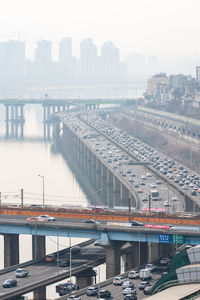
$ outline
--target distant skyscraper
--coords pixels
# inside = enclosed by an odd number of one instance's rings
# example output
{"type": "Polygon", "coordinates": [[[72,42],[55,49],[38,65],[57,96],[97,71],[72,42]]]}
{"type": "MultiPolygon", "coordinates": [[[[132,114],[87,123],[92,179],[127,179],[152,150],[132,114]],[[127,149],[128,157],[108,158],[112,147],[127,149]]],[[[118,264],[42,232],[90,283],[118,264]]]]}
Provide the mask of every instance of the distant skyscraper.
{"type": "Polygon", "coordinates": [[[120,59],[119,50],[115,45],[114,47],[113,42],[110,41],[103,44],[103,45],[101,48],[101,78],[103,82],[115,82],[119,80],[120,66],[120,59]]]}
{"type": "Polygon", "coordinates": [[[63,63],[67,62],[72,59],[72,38],[70,37],[66,38],[65,38],[60,41],[59,46],[59,61],[63,63]]]}
{"type": "Polygon", "coordinates": [[[200,66],[196,66],[196,80],[199,81],[200,81],[200,66]]]}
{"type": "Polygon", "coordinates": [[[98,77],[97,74],[97,49],[96,45],[93,44],[93,40],[90,38],[86,39],[83,39],[80,44],[80,73],[82,81],[87,82],[94,82],[97,78],[98,77]]]}
{"type": "Polygon", "coordinates": [[[25,73],[24,71],[25,63],[25,43],[21,41],[15,40],[11,40],[7,42],[0,43],[0,75],[1,83],[7,85],[12,86],[10,85],[15,85],[15,86],[23,81],[25,73]]]}
{"type": "Polygon", "coordinates": [[[46,83],[51,81],[53,71],[53,67],[51,55],[51,41],[41,40],[37,42],[37,47],[35,53],[35,78],[37,82],[42,83],[46,83]]]}
{"type": "Polygon", "coordinates": [[[72,39],[71,37],[67,37],[67,38],[62,39],[59,44],[59,75],[60,81],[64,83],[73,80],[75,76],[75,61],[73,57],[72,56],[72,39]]]}

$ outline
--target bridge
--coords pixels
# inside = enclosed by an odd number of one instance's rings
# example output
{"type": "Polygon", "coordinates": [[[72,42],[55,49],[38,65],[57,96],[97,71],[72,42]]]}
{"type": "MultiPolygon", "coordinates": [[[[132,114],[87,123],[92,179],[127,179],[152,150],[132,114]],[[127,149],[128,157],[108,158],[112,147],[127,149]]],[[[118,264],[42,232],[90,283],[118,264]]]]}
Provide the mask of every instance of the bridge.
{"type": "Polygon", "coordinates": [[[35,105],[42,105],[43,109],[44,138],[50,139],[50,122],[49,124],[50,115],[62,111],[68,111],[72,109],[72,107],[80,107],[85,110],[99,108],[100,105],[119,105],[129,103],[134,103],[135,99],[120,98],[112,99],[51,99],[47,98],[41,99],[20,99],[7,98],[3,99],[0,99],[0,104],[3,104],[5,107],[6,138],[19,138],[17,137],[24,138],[24,132],[23,132],[25,120],[24,115],[24,105],[32,104],[35,105]]]}
{"type": "MultiPolygon", "coordinates": [[[[127,270],[140,265],[167,255],[169,252],[173,243],[183,243],[191,245],[196,245],[200,243],[200,231],[191,227],[186,228],[170,229],[150,228],[129,226],[129,223],[112,223],[100,223],[90,224],[74,221],[69,222],[64,219],[59,219],[54,222],[39,222],[27,221],[26,219],[7,216],[8,217],[0,218],[0,231],[4,236],[4,256],[5,266],[13,266],[0,272],[0,279],[4,279],[15,270],[16,266],[19,262],[19,234],[27,234],[32,236],[32,245],[33,257],[40,259],[27,264],[32,275],[27,281],[23,280],[18,287],[9,293],[5,292],[0,288],[1,299],[12,299],[12,296],[20,295],[36,289],[34,300],[44,299],[40,297],[45,292],[43,287],[58,281],[69,276],[69,269],[58,273],[58,267],[56,263],[50,264],[44,263],[45,251],[45,236],[90,238],[99,240],[100,245],[105,248],[106,262],[106,277],[110,278],[120,273],[120,257],[123,247],[127,242],[131,244],[126,252],[124,249],[126,256],[126,266],[127,270]],[[39,279],[38,277],[38,267],[43,270],[39,279]]],[[[104,252],[95,246],[92,251],[84,250],[81,255],[76,257],[75,263],[72,275],[82,274],[89,269],[87,265],[94,266],[100,264],[104,261],[104,252]]],[[[65,253],[60,253],[60,257],[64,258],[65,253]]],[[[89,284],[87,279],[85,286],[89,284]]],[[[79,282],[84,282],[81,278],[79,282]]]]}

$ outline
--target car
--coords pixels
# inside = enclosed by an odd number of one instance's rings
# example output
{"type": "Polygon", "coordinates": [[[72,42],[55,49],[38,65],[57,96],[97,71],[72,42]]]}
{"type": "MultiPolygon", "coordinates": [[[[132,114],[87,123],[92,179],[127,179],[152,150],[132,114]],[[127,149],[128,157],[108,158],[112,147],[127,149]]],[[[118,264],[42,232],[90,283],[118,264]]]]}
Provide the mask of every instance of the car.
{"type": "Polygon", "coordinates": [[[68,260],[63,260],[59,261],[59,266],[62,267],[68,267],[70,265],[70,261],[68,260]]]}
{"type": "Polygon", "coordinates": [[[115,277],[113,280],[113,284],[116,285],[122,285],[124,283],[125,279],[126,278],[120,277],[115,277]]]}
{"type": "Polygon", "coordinates": [[[99,291],[98,287],[90,287],[88,288],[87,288],[86,292],[87,296],[97,296],[98,295],[98,291],[99,291]]]}
{"type": "Polygon", "coordinates": [[[177,196],[172,196],[171,200],[174,202],[178,201],[178,200],[177,196]]]}
{"type": "Polygon", "coordinates": [[[50,254],[45,256],[47,257],[45,258],[46,262],[52,262],[56,260],[56,254],[50,254]]]}
{"type": "Polygon", "coordinates": [[[30,221],[36,221],[43,222],[44,220],[37,217],[29,217],[25,220],[30,221]]]}
{"type": "Polygon", "coordinates": [[[28,270],[21,268],[17,268],[15,272],[15,274],[16,278],[20,278],[27,277],[29,272],[28,270]]]}
{"type": "Polygon", "coordinates": [[[136,290],[137,289],[128,287],[123,290],[123,295],[132,294],[136,294],[136,290]]]}
{"type": "Polygon", "coordinates": [[[83,223],[92,224],[101,224],[99,222],[93,219],[87,219],[83,221],[83,223]]]}
{"type": "Polygon", "coordinates": [[[129,281],[124,281],[124,284],[123,282],[122,287],[123,289],[128,288],[134,288],[134,286],[133,282],[129,281]]]}
{"type": "Polygon", "coordinates": [[[125,295],[124,300],[137,300],[137,295],[135,294],[127,294],[129,295],[125,295]]]}
{"type": "Polygon", "coordinates": [[[196,196],[197,195],[196,190],[193,190],[191,193],[191,195],[196,196]]]}
{"type": "Polygon", "coordinates": [[[148,285],[150,286],[146,286],[143,291],[145,293],[143,294],[150,295],[151,295],[152,290],[152,286],[148,285]]]}
{"type": "Polygon", "coordinates": [[[68,297],[67,300],[81,300],[81,297],[77,295],[72,295],[68,297]]]}
{"type": "Polygon", "coordinates": [[[151,263],[147,264],[146,263],[145,268],[146,268],[150,269],[152,272],[157,270],[157,266],[154,264],[149,264],[151,263]]]}
{"type": "Polygon", "coordinates": [[[138,287],[139,287],[140,290],[144,290],[147,286],[150,286],[150,282],[148,281],[141,281],[138,287]]]}
{"type": "Polygon", "coordinates": [[[167,265],[170,261],[170,259],[168,258],[161,258],[160,260],[160,264],[163,265],[167,265]]]}
{"type": "Polygon", "coordinates": [[[16,286],[17,286],[17,281],[14,279],[8,279],[4,281],[2,285],[4,289],[5,288],[10,288],[16,286]]]}
{"type": "Polygon", "coordinates": [[[131,225],[132,223],[132,226],[141,226],[145,225],[141,222],[136,221],[132,221],[131,225]]]}
{"type": "Polygon", "coordinates": [[[55,221],[56,219],[55,218],[48,215],[41,215],[37,218],[44,220],[45,221],[55,221]]]}
{"type": "Polygon", "coordinates": [[[142,193],[144,191],[140,188],[138,188],[137,191],[138,193],[142,193]]]}
{"type": "Polygon", "coordinates": [[[101,299],[106,298],[110,298],[111,296],[111,292],[108,290],[99,290],[98,294],[98,298],[103,298],[101,299]]]}
{"type": "Polygon", "coordinates": [[[73,246],[71,249],[71,253],[74,254],[79,254],[81,251],[81,247],[79,246],[73,246]]]}
{"type": "Polygon", "coordinates": [[[130,271],[128,275],[128,278],[131,279],[135,279],[139,278],[139,272],[137,271],[130,271]]]}

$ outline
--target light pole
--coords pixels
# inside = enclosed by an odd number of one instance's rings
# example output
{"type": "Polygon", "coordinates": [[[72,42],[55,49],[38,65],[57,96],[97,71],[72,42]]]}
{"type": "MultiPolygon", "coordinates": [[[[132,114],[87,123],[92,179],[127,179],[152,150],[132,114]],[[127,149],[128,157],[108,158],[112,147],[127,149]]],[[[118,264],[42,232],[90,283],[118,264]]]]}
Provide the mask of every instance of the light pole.
{"type": "Polygon", "coordinates": [[[42,178],[43,194],[43,208],[44,206],[45,201],[44,190],[44,176],[42,175],[37,175],[42,178]]]}

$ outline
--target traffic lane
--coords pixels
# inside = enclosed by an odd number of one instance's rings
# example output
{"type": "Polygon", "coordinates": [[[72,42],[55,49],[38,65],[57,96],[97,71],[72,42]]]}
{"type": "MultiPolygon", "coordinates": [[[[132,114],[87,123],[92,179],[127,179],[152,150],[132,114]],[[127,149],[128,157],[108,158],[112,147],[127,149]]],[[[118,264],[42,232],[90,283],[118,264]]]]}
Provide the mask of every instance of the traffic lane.
{"type": "MultiPolygon", "coordinates": [[[[43,262],[39,263],[36,265],[31,265],[24,268],[29,271],[29,273],[27,277],[23,278],[16,278],[15,275],[15,271],[13,271],[0,275],[0,296],[5,294],[7,293],[7,289],[3,288],[2,285],[5,280],[9,279],[17,279],[17,286],[12,288],[12,290],[17,290],[23,287],[27,287],[33,283],[37,283],[41,281],[57,275],[62,272],[69,272],[69,267],[59,267],[58,262],[56,261],[54,262],[43,262]]],[[[72,269],[86,264],[90,264],[90,260],[92,261],[96,260],[98,255],[102,255],[106,251],[101,247],[90,248],[92,247],[85,249],[84,250],[81,254],[81,255],[72,254],[72,269]],[[92,253],[95,252],[94,254],[92,253]]],[[[68,258],[69,260],[69,255],[66,255],[61,258],[63,259],[68,258]]]]}
{"type": "MultiPolygon", "coordinates": [[[[123,290],[121,286],[115,286],[112,284],[110,284],[101,288],[101,284],[100,283],[100,288],[102,289],[106,289],[110,291],[112,296],[112,298],[110,299],[120,300],[124,299],[123,290]]],[[[138,289],[139,283],[143,280],[138,279],[134,279],[134,280],[126,278],[129,280],[133,282],[135,286],[137,293],[137,298],[138,300],[143,299],[149,297],[149,296],[144,294],[143,291],[138,289]]],[[[150,279],[150,284],[153,286],[158,279],[160,278],[160,274],[153,273],[153,277],[151,281],[150,279]]],[[[96,299],[96,297],[90,297],[85,294],[86,295],[82,295],[81,298],[83,300],[96,299]]]]}

